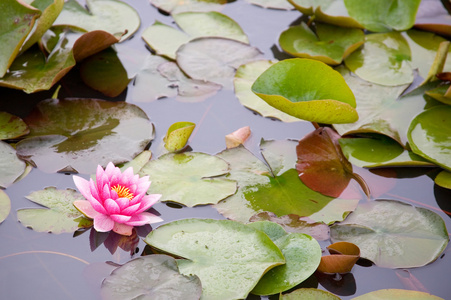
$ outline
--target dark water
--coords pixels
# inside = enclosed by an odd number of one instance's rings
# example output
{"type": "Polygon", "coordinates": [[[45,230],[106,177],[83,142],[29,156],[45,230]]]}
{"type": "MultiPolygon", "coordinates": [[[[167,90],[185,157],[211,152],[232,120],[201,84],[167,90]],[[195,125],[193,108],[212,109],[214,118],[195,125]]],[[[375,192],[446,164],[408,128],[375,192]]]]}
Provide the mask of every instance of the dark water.
{"type": "MultiPolygon", "coordinates": [[[[26,228],[17,221],[16,209],[38,206],[24,198],[33,191],[40,190],[48,186],[54,186],[60,189],[75,188],[71,175],[59,174],[45,174],[35,168],[26,178],[14,184],[6,190],[12,202],[12,210],[8,217],[0,226],[0,299],[99,299],[100,282],[114,268],[104,262],[125,263],[131,259],[130,252],[119,249],[112,255],[103,244],[91,252],[88,232],[75,237],[70,234],[56,234],[39,233],[26,228]]],[[[147,103],[136,103],[148,114],[156,129],[156,136],[150,148],[156,156],[161,148],[161,141],[168,127],[177,121],[190,121],[198,124],[189,144],[194,150],[213,154],[225,149],[224,136],[243,126],[250,125],[253,135],[246,146],[257,155],[260,139],[298,139],[313,130],[313,126],[308,122],[284,123],[264,118],[243,107],[230,90],[224,90],[200,103],[183,103],[170,98],[147,103]]],[[[428,292],[446,299],[450,299],[451,254],[448,247],[440,258],[428,266],[406,270],[394,270],[356,265],[351,273],[338,280],[328,276],[312,276],[303,286],[325,289],[347,299],[375,290],[391,288],[414,289],[428,292]]],[[[298,12],[270,10],[253,6],[242,0],[227,4],[223,12],[238,22],[249,37],[251,45],[258,47],[268,59],[273,59],[279,34],[301,16],[298,12]]],[[[447,227],[451,228],[451,218],[441,210],[451,211],[451,191],[437,188],[429,177],[416,169],[402,169],[397,176],[402,179],[387,179],[396,183],[388,192],[382,188],[378,198],[395,199],[434,210],[445,220],[447,227]]],[[[0,109],[22,116],[29,112],[33,104],[51,96],[50,92],[27,96],[20,92],[0,89],[0,109]]],[[[143,52],[147,51],[144,43],[140,38],[142,31],[157,19],[170,25],[172,18],[161,14],[145,0],[125,1],[138,9],[142,22],[141,28],[126,45],[143,52]]],[[[166,221],[192,217],[224,218],[210,207],[176,208],[160,203],[153,206],[166,221]]],[[[91,97],[109,99],[84,86],[74,70],[69,76],[71,83],[64,86],[59,94],[63,97],[91,97]]],[[[124,100],[134,103],[126,91],[114,100],[124,100]]],[[[144,250],[145,243],[140,240],[136,256],[144,250]]],[[[250,295],[249,299],[259,299],[250,295]]]]}

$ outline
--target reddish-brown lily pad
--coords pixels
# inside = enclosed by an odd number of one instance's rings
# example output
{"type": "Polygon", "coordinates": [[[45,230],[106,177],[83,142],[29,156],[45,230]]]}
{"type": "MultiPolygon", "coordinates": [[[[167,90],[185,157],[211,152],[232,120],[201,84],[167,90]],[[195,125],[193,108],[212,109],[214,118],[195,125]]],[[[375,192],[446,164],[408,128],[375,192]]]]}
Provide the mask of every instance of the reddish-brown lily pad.
{"type": "Polygon", "coordinates": [[[326,247],[331,255],[322,256],[320,264],[318,267],[318,271],[325,273],[333,274],[337,273],[342,274],[349,273],[352,269],[355,264],[360,257],[360,251],[359,247],[354,244],[347,242],[337,242],[326,247]]]}
{"type": "Polygon", "coordinates": [[[352,178],[356,179],[361,185],[367,194],[368,189],[363,181],[359,176],[354,174],[351,164],[342,153],[338,140],[341,136],[332,129],[327,127],[321,127],[300,140],[296,148],[298,160],[296,166],[300,178],[304,184],[313,190],[332,197],[338,197],[346,188],[352,178]]]}

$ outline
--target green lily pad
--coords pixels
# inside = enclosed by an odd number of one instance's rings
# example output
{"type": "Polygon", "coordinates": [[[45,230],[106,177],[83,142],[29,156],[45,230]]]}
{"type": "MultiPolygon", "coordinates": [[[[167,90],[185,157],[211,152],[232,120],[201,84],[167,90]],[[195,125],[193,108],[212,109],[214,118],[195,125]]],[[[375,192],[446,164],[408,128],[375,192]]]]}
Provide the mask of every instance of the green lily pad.
{"type": "Polygon", "coordinates": [[[202,291],[201,282],[197,276],[185,276],[180,274],[175,259],[169,256],[155,254],[134,259],[117,268],[107,277],[103,280],[101,288],[101,293],[104,298],[113,300],[152,299],[171,299],[175,300],[179,299],[196,300],[200,298],[202,291]]]}
{"type": "Polygon", "coordinates": [[[444,221],[439,215],[427,209],[415,207],[398,201],[390,200],[378,200],[360,204],[357,208],[344,222],[331,226],[331,238],[332,242],[344,241],[353,243],[360,248],[362,257],[370,260],[380,267],[393,268],[402,268],[419,267],[430,263],[438,258],[448,243],[449,238],[444,221]]]}
{"type": "Polygon", "coordinates": [[[201,280],[203,290],[202,299],[244,299],[258,282],[265,272],[278,265],[284,264],[285,260],[282,253],[266,234],[261,231],[241,223],[228,220],[196,219],[184,219],[163,225],[154,230],[145,238],[145,242],[153,247],[182,258],[177,262],[181,273],[187,275],[197,275],[201,280]]]}
{"type": "Polygon", "coordinates": [[[387,299],[408,300],[443,300],[443,298],[438,297],[425,292],[417,291],[413,290],[391,289],[382,289],[384,290],[379,290],[367,293],[357,297],[351,299],[354,300],[382,300],[387,299]]]}
{"type": "Polygon", "coordinates": [[[377,136],[366,138],[343,138],[339,140],[340,145],[344,155],[354,165],[367,168],[380,167],[416,166],[433,166],[433,164],[412,152],[405,149],[396,141],[384,135],[377,135],[377,136]]]}
{"type": "Polygon", "coordinates": [[[409,143],[413,152],[425,158],[450,171],[451,169],[451,137],[449,133],[451,132],[451,106],[438,106],[425,111],[416,116],[409,128],[408,135],[409,143]]]}
{"type": "Polygon", "coordinates": [[[267,69],[276,62],[265,60],[260,60],[241,65],[237,70],[234,79],[234,90],[236,96],[242,105],[260,114],[265,117],[275,118],[285,122],[292,122],[301,121],[299,119],[289,115],[271,106],[252,92],[251,87],[257,78],[267,69]]]}
{"type": "Polygon", "coordinates": [[[22,119],[16,116],[10,114],[6,112],[0,112],[0,140],[13,139],[20,137],[29,133],[28,127],[22,119]]]}
{"type": "Polygon", "coordinates": [[[365,36],[366,40],[364,45],[361,49],[354,52],[344,59],[346,66],[353,72],[361,78],[370,82],[382,85],[395,86],[409,84],[413,81],[413,70],[411,64],[411,53],[409,45],[400,32],[390,32],[388,33],[381,33],[369,34],[365,36]]]}
{"type": "Polygon", "coordinates": [[[195,128],[195,124],[191,122],[176,122],[169,127],[166,136],[164,137],[165,147],[169,152],[175,152],[183,149],[186,145],[192,132],[195,128]]]}
{"type": "Polygon", "coordinates": [[[279,300],[333,300],[340,300],[341,298],[329,292],[322,290],[311,288],[302,288],[286,294],[280,295],[279,300]]]}
{"type": "Polygon", "coordinates": [[[105,95],[111,97],[115,97],[121,94],[126,89],[129,82],[127,72],[119,59],[115,50],[110,47],[83,60],[80,67],[80,76],[84,83],[92,88],[101,92],[105,95]]]}
{"type": "Polygon", "coordinates": [[[318,60],[330,65],[337,65],[341,63],[344,58],[354,51],[364,43],[364,34],[362,30],[354,28],[346,28],[320,23],[316,24],[316,35],[304,22],[299,25],[291,27],[282,33],[279,38],[279,43],[283,50],[296,57],[310,58],[318,60]]]}
{"type": "Polygon", "coordinates": [[[255,215],[250,218],[250,222],[264,221],[268,221],[273,222],[282,226],[286,232],[301,233],[309,235],[313,237],[314,239],[322,241],[329,239],[329,227],[325,224],[321,222],[316,222],[307,217],[302,218],[298,216],[293,214],[289,214],[284,216],[278,217],[273,213],[269,212],[263,212],[255,215]]]}
{"type": "Polygon", "coordinates": [[[34,44],[39,41],[44,34],[52,25],[62,10],[64,4],[64,0],[35,0],[30,4],[42,12],[41,16],[38,18],[36,24],[32,33],[27,39],[23,45],[20,51],[23,53],[28,49],[34,44]]]}
{"type": "Polygon", "coordinates": [[[0,25],[0,78],[4,76],[7,73],[8,69],[13,62],[27,36],[32,29],[35,21],[41,14],[39,10],[22,2],[19,2],[15,0],[5,0],[1,2],[0,25]]]}
{"type": "MultiPolygon", "coordinates": [[[[263,143],[264,149],[262,153],[269,167],[258,159],[242,146],[223,151],[217,155],[230,163],[231,169],[227,178],[236,180],[239,186],[237,193],[215,205],[216,209],[227,218],[244,222],[248,222],[251,217],[263,211],[272,212],[277,216],[281,216],[289,214],[295,214],[299,216],[308,216],[315,221],[328,223],[343,219],[350,212],[341,210],[342,207],[348,208],[350,206],[336,205],[337,199],[323,195],[310,189],[299,180],[297,171],[294,169],[296,161],[296,141],[274,141],[263,143]],[[326,213],[321,212],[330,203],[335,208],[326,213]],[[331,221],[330,219],[338,216],[338,219],[331,221]],[[311,217],[317,213],[316,218],[311,217]]],[[[345,202],[356,206],[356,200],[342,200],[345,202]]]]}
{"type": "Polygon", "coordinates": [[[84,197],[76,191],[71,189],[63,190],[58,190],[53,187],[48,187],[43,190],[37,191],[30,194],[26,198],[47,208],[41,208],[19,209],[17,212],[17,218],[23,225],[39,232],[49,232],[57,234],[71,232],[73,232],[78,229],[79,220],[76,220],[84,216],[72,205],[73,201],[78,200],[84,197]]]}
{"type": "Polygon", "coordinates": [[[442,187],[449,189],[451,189],[451,172],[444,170],[439,173],[434,180],[436,184],[442,187]]]}
{"type": "Polygon", "coordinates": [[[291,10],[295,7],[285,0],[248,0],[246,1],[252,4],[266,8],[276,9],[285,10],[291,10]]]}
{"type": "Polygon", "coordinates": [[[155,23],[144,30],[142,35],[142,39],[154,50],[156,54],[164,56],[175,61],[176,57],[176,52],[179,47],[184,44],[191,40],[190,36],[185,33],[170,26],[162,23],[156,20],[155,23]]]}
{"type": "Polygon", "coordinates": [[[2,190],[0,190],[0,223],[2,223],[8,216],[10,212],[11,208],[11,204],[10,199],[6,193],[2,190]]]}
{"type": "Polygon", "coordinates": [[[250,226],[266,233],[282,252],[286,260],[286,264],[270,269],[259,281],[252,291],[253,294],[260,295],[269,295],[283,292],[301,283],[314,273],[320,263],[322,251],[320,246],[317,241],[308,235],[300,233],[288,233],[279,225],[275,223],[267,221],[261,221],[248,224],[250,226]]]}
{"type": "Polygon", "coordinates": [[[253,92],[255,93],[270,105],[282,111],[298,118],[313,122],[328,123],[347,123],[357,121],[358,117],[355,107],[355,99],[353,94],[340,74],[325,64],[315,60],[295,58],[281,61],[273,65],[260,75],[255,82],[252,87],[253,92]],[[327,78],[327,86],[324,82],[324,78],[327,78]]]}
{"type": "MultiPolygon", "coordinates": [[[[446,41],[446,39],[432,33],[422,31],[414,30],[410,30],[402,33],[409,45],[411,50],[412,62],[411,64],[413,68],[418,68],[419,75],[424,78],[426,78],[437,53],[437,51],[441,42],[446,41]]],[[[446,72],[446,71],[451,72],[451,48],[448,52],[448,58],[446,61],[443,71],[446,72]]]]}
{"type": "Polygon", "coordinates": [[[86,0],[88,11],[75,0],[68,0],[64,5],[63,9],[54,23],[53,26],[71,26],[77,29],[86,31],[87,32],[97,30],[105,31],[113,35],[119,33],[123,34],[122,41],[130,37],[136,32],[140,25],[140,21],[139,14],[129,5],[121,1],[111,0],[86,0]]]}
{"type": "Polygon", "coordinates": [[[26,166],[25,162],[19,159],[16,154],[16,150],[8,144],[0,140],[0,187],[5,188],[9,186],[14,182],[24,173],[26,166]]]}
{"type": "Polygon", "coordinates": [[[220,84],[227,88],[231,87],[233,78],[236,70],[240,65],[257,60],[262,59],[262,53],[257,49],[245,43],[229,39],[216,37],[201,37],[193,40],[183,45],[178,49],[176,54],[177,58],[177,63],[182,70],[189,76],[194,79],[209,81],[220,84]]]}
{"type": "Polygon", "coordinates": [[[29,50],[18,57],[11,66],[8,73],[4,77],[0,79],[0,86],[11,88],[20,89],[27,93],[33,93],[35,92],[49,89],[71,69],[76,64],[71,50],[59,49],[51,53],[47,59],[41,51],[36,47],[29,50]]]}
{"type": "Polygon", "coordinates": [[[247,36],[239,25],[232,19],[226,15],[215,11],[210,11],[208,12],[187,12],[175,14],[172,15],[177,25],[186,33],[193,38],[202,37],[221,37],[239,41],[248,44],[249,40],[247,36]]]}
{"type": "Polygon", "coordinates": [[[361,24],[367,29],[374,32],[385,32],[393,29],[399,31],[410,29],[414,24],[417,11],[421,0],[398,0],[395,5],[392,0],[368,0],[364,2],[357,0],[344,0],[349,15],[361,24]]]}
{"type": "Polygon", "coordinates": [[[28,137],[17,144],[18,155],[34,164],[44,172],[69,171],[89,174],[94,173],[98,164],[105,166],[110,162],[117,164],[133,159],[137,154],[141,153],[153,137],[153,126],[144,112],[137,106],[123,102],[113,102],[91,99],[76,99],[64,100],[51,99],[40,102],[25,121],[30,126],[30,133],[28,137]]]}
{"type": "Polygon", "coordinates": [[[407,85],[392,87],[384,86],[370,83],[352,75],[346,68],[342,67],[338,69],[344,78],[356,97],[357,103],[357,111],[359,115],[359,120],[351,124],[334,124],[334,127],[340,135],[354,134],[359,133],[379,133],[390,137],[397,141],[400,145],[406,145],[407,141],[407,132],[410,124],[414,117],[425,109],[437,104],[437,102],[433,101],[424,96],[424,92],[431,89],[438,84],[431,83],[418,88],[398,98],[407,87],[407,85]]]}
{"type": "Polygon", "coordinates": [[[448,96],[449,92],[447,91],[451,91],[451,84],[443,84],[445,85],[441,85],[436,88],[429,91],[426,91],[425,94],[435,99],[436,100],[448,105],[451,105],[451,96],[448,96]]]}
{"type": "Polygon", "coordinates": [[[169,201],[179,203],[190,207],[203,204],[214,204],[223,199],[235,193],[237,188],[236,181],[217,176],[226,175],[229,171],[229,166],[227,162],[215,156],[203,153],[194,153],[188,152],[176,154],[169,153],[161,156],[156,160],[151,161],[142,168],[140,174],[147,175],[152,183],[151,192],[163,195],[160,201],[169,201]]]}
{"type": "Polygon", "coordinates": [[[189,11],[194,12],[201,12],[216,11],[222,9],[223,5],[229,1],[227,0],[207,0],[209,1],[201,0],[150,0],[150,3],[159,9],[164,11],[169,14],[173,14],[185,12],[189,11]]]}

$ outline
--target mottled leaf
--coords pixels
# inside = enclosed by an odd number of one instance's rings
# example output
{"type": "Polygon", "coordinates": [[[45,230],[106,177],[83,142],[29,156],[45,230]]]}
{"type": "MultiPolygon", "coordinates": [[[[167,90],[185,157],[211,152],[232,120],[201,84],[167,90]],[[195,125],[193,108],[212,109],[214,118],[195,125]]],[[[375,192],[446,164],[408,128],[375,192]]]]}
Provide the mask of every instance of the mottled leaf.
{"type": "Polygon", "coordinates": [[[163,195],[160,201],[168,201],[180,203],[189,207],[197,205],[217,203],[221,200],[229,196],[234,194],[237,188],[237,184],[234,180],[226,179],[220,176],[229,173],[229,166],[227,162],[217,157],[203,153],[198,153],[188,152],[176,154],[169,153],[161,156],[156,160],[151,161],[142,168],[140,174],[143,175],[148,175],[152,185],[149,192],[155,193],[163,195]]]}
{"type": "Polygon", "coordinates": [[[199,12],[216,11],[222,9],[222,6],[228,2],[228,0],[207,0],[209,1],[201,0],[150,0],[150,3],[159,9],[171,14],[173,14],[190,11],[195,12],[199,12]]]}
{"type": "Polygon", "coordinates": [[[183,149],[186,145],[195,127],[195,124],[191,122],[176,122],[169,127],[165,137],[164,136],[165,147],[168,151],[172,152],[176,152],[183,149]]]}
{"type": "Polygon", "coordinates": [[[63,190],[58,190],[53,187],[49,187],[43,190],[33,192],[29,195],[26,198],[47,208],[39,208],[19,209],[17,212],[17,218],[24,226],[29,227],[38,232],[49,232],[57,234],[68,232],[73,232],[79,228],[77,219],[82,217],[82,214],[72,205],[73,201],[78,200],[84,197],[76,191],[71,189],[63,190]]]}
{"type": "Polygon", "coordinates": [[[19,159],[16,154],[16,150],[8,144],[0,140],[0,187],[5,188],[9,186],[14,182],[24,173],[26,166],[25,162],[19,159]]]}
{"type": "Polygon", "coordinates": [[[416,207],[400,202],[392,200],[378,200],[360,204],[357,208],[344,222],[331,226],[331,242],[346,241],[359,246],[362,257],[370,260],[380,267],[391,268],[402,268],[419,267],[430,263],[438,258],[448,243],[449,237],[443,219],[435,213],[427,209],[416,207]]]}
{"type": "Polygon", "coordinates": [[[31,131],[28,137],[17,144],[18,155],[23,158],[35,164],[39,168],[45,172],[68,171],[76,171],[89,174],[94,173],[98,164],[104,166],[111,161],[116,164],[122,163],[130,160],[142,151],[153,138],[153,126],[144,112],[136,106],[123,102],[110,102],[93,99],[70,99],[64,100],[50,99],[40,102],[37,106],[25,120],[31,131]]]}
{"type": "Polygon", "coordinates": [[[394,289],[382,289],[384,290],[379,290],[367,293],[357,297],[353,298],[353,300],[382,300],[386,299],[409,300],[443,300],[442,298],[423,292],[410,290],[394,289]]]}
{"type": "Polygon", "coordinates": [[[22,119],[9,113],[5,112],[0,112],[0,140],[14,139],[20,137],[29,133],[28,127],[22,119]]]}
{"type": "Polygon", "coordinates": [[[0,190],[0,224],[7,218],[10,212],[11,208],[11,204],[10,199],[6,193],[2,190],[0,190]]]}
{"type": "Polygon", "coordinates": [[[134,259],[117,268],[107,277],[103,280],[101,288],[101,293],[104,298],[112,300],[130,300],[138,298],[144,300],[149,299],[196,300],[200,298],[202,291],[201,282],[197,276],[185,276],[180,274],[175,258],[164,255],[149,255],[134,259]]]}
{"type": "Polygon", "coordinates": [[[280,295],[279,300],[303,300],[307,299],[324,300],[340,300],[341,298],[329,292],[322,290],[311,288],[302,288],[286,294],[280,295]]]}

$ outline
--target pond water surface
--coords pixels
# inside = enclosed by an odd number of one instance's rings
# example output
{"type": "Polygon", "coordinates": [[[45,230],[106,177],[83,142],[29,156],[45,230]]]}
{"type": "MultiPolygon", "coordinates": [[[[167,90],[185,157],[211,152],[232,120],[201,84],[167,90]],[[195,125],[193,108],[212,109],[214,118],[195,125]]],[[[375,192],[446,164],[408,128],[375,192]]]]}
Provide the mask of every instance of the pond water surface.
{"type": "MultiPolygon", "coordinates": [[[[119,248],[113,255],[102,243],[92,252],[88,231],[78,235],[39,233],[25,227],[17,221],[16,210],[22,208],[39,207],[25,198],[30,193],[52,185],[60,189],[75,188],[71,174],[47,174],[35,168],[27,177],[7,188],[6,192],[11,199],[12,209],[8,217],[0,226],[0,299],[100,299],[100,285],[104,277],[115,267],[105,262],[121,264],[141,254],[146,244],[140,239],[134,255],[119,248]]],[[[195,103],[184,103],[170,97],[147,103],[135,103],[130,96],[131,83],[128,90],[113,100],[125,100],[142,108],[155,125],[156,135],[150,147],[156,157],[161,150],[163,136],[170,125],[179,121],[190,121],[196,123],[196,128],[190,140],[192,150],[214,154],[225,149],[224,136],[243,126],[251,126],[252,138],[246,142],[246,147],[259,157],[259,139],[300,139],[315,128],[308,122],[285,123],[262,117],[242,106],[231,90],[223,90],[206,100],[195,103]]],[[[339,279],[324,275],[313,276],[300,286],[306,287],[316,287],[335,293],[343,299],[347,299],[380,289],[397,288],[425,291],[445,299],[450,299],[451,254],[448,247],[440,258],[431,264],[420,268],[392,270],[372,266],[356,265],[351,273],[339,279]]],[[[224,12],[240,24],[249,37],[250,44],[260,49],[268,59],[273,59],[277,49],[278,35],[301,16],[297,11],[283,11],[264,9],[241,0],[225,5],[224,12]]],[[[451,228],[450,216],[443,211],[451,212],[451,191],[438,188],[426,174],[427,170],[403,169],[398,172],[399,179],[381,177],[384,186],[387,182],[394,183],[392,188],[388,189],[383,186],[375,189],[378,199],[393,199],[434,210],[444,219],[448,229],[451,228]]],[[[136,8],[142,19],[141,28],[132,39],[117,47],[130,47],[145,54],[148,50],[140,37],[143,30],[158,20],[169,25],[173,18],[162,14],[146,0],[127,0],[129,4],[136,8]]],[[[0,88],[0,109],[23,117],[30,111],[32,104],[50,97],[51,91],[28,96],[23,93],[0,88]]],[[[179,219],[194,217],[224,219],[216,210],[208,206],[186,208],[159,203],[153,206],[166,222],[179,219]]],[[[89,97],[109,99],[85,86],[78,77],[78,70],[73,70],[63,82],[60,97],[89,97]]],[[[321,243],[323,249],[329,243],[321,243]]],[[[255,295],[248,299],[259,299],[255,295]]],[[[275,300],[279,296],[268,297],[275,300]]]]}

